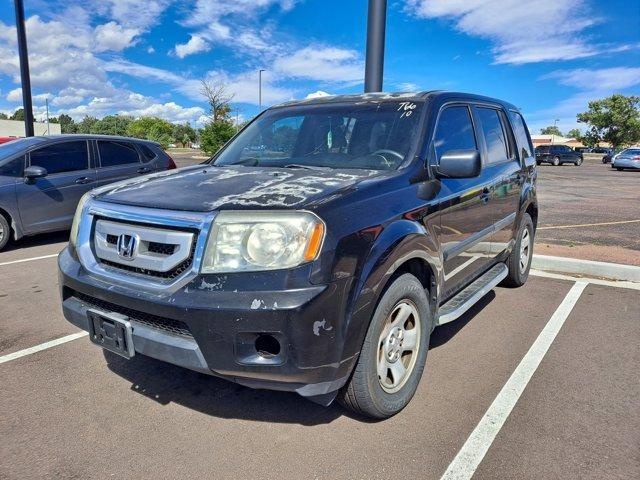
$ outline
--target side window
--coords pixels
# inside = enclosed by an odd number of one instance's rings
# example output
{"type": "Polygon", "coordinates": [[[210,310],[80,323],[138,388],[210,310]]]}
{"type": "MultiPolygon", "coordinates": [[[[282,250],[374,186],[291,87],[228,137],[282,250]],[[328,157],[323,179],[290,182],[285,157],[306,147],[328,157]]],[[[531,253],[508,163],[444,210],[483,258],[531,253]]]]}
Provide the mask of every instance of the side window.
{"type": "Polygon", "coordinates": [[[477,149],[477,144],[470,112],[469,108],[465,106],[452,106],[445,109],[441,112],[436,129],[434,140],[434,147],[437,160],[439,162],[442,155],[447,152],[453,150],[473,150],[477,149]]]}
{"type": "Polygon", "coordinates": [[[148,162],[156,158],[158,156],[157,155],[152,149],[145,145],[141,144],[139,144],[139,146],[142,152],[143,156],[143,162],[148,162]]]}
{"type": "Polygon", "coordinates": [[[30,153],[30,164],[34,166],[44,167],[49,175],[54,174],[88,169],[88,149],[86,141],[72,141],[66,142],[58,143],[41,148],[30,153]]]}
{"type": "Polygon", "coordinates": [[[515,137],[517,142],[520,159],[523,159],[532,156],[532,147],[529,132],[522,116],[516,112],[510,111],[510,116],[513,127],[515,137]]]}
{"type": "Polygon", "coordinates": [[[477,110],[482,127],[482,131],[484,136],[487,150],[487,164],[492,164],[504,161],[509,157],[507,142],[504,129],[500,117],[498,110],[488,108],[478,107],[477,110]]]}
{"type": "Polygon", "coordinates": [[[128,143],[122,142],[98,141],[98,147],[101,167],[107,167],[130,164],[140,163],[140,159],[137,151],[133,145],[128,143]]]}
{"type": "Polygon", "coordinates": [[[23,173],[24,165],[24,155],[18,158],[5,163],[0,166],[0,177],[4,176],[7,177],[21,177],[23,173]]]}

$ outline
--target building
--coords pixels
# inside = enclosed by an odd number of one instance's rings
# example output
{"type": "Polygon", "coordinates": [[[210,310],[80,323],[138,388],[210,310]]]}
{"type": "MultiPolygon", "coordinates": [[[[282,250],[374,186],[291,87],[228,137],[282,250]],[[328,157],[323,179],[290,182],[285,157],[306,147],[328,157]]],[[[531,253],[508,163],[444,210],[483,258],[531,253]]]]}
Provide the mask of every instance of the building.
{"type": "MultiPolygon", "coordinates": [[[[533,141],[534,148],[538,146],[554,144],[555,145],[566,145],[572,148],[586,147],[581,141],[574,138],[569,138],[557,135],[531,135],[532,143],[533,141]]],[[[603,147],[610,147],[610,144],[607,142],[599,142],[598,146],[603,147]]]]}
{"type": "MultiPolygon", "coordinates": [[[[11,120],[0,120],[0,137],[25,137],[25,125],[23,121],[11,120]]],[[[61,134],[61,128],[60,124],[51,123],[48,125],[44,122],[34,122],[34,134],[38,136],[50,134],[51,135],[56,135],[61,134]]]]}

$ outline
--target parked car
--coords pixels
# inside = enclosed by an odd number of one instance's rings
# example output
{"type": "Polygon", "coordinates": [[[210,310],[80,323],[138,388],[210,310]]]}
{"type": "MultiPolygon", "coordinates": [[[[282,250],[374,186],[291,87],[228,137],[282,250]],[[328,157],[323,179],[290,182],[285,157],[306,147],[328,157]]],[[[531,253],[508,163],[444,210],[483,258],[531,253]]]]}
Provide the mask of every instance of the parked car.
{"type": "Polygon", "coordinates": [[[524,119],[515,107],[499,100],[461,93],[429,92],[418,94],[373,94],[325,97],[280,105],[261,113],[206,164],[97,189],[84,196],[77,209],[69,245],[58,257],[63,313],[69,322],[89,332],[91,342],[126,358],[141,354],[256,388],[292,391],[326,406],[336,397],[351,410],[380,419],[397,413],[411,400],[421,378],[433,328],[458,318],[496,285],[521,286],[528,278],[538,214],[536,195],[537,170],[531,141],[524,119]]]}
{"type": "Polygon", "coordinates": [[[604,154],[602,158],[602,163],[604,164],[611,163],[614,155],[615,155],[621,151],[623,150],[621,149],[616,149],[608,148],[604,154]]]}
{"type": "Polygon", "coordinates": [[[575,151],[568,146],[564,145],[542,145],[535,148],[535,156],[537,164],[539,165],[543,163],[549,163],[554,166],[557,166],[566,163],[571,163],[577,166],[581,165],[583,161],[583,155],[580,153],[575,151]]]}
{"type": "Polygon", "coordinates": [[[590,153],[592,149],[588,147],[576,147],[575,146],[574,151],[581,154],[590,153]]]}
{"type": "Polygon", "coordinates": [[[640,169],[640,147],[634,147],[623,150],[619,153],[613,157],[612,168],[615,168],[619,171],[626,169],[631,169],[636,170],[640,169]]]}
{"type": "Polygon", "coordinates": [[[0,146],[0,250],[5,247],[11,235],[17,240],[24,236],[54,231],[69,229],[78,202],[84,193],[93,188],[148,173],[175,168],[174,162],[157,143],[132,138],[91,135],[59,135],[18,139],[0,146]]]}
{"type": "Polygon", "coordinates": [[[0,136],[0,144],[8,143],[9,142],[17,139],[19,137],[9,136],[0,136]]]}

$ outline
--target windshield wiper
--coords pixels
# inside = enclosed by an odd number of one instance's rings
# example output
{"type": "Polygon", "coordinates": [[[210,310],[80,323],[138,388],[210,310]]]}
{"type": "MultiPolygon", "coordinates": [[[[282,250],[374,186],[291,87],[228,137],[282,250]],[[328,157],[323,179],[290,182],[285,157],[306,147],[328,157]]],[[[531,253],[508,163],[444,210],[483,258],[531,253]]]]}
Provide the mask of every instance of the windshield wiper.
{"type": "Polygon", "coordinates": [[[322,170],[331,168],[332,167],[315,166],[299,164],[291,163],[293,164],[288,164],[283,166],[282,168],[295,168],[313,170],[322,170]]]}

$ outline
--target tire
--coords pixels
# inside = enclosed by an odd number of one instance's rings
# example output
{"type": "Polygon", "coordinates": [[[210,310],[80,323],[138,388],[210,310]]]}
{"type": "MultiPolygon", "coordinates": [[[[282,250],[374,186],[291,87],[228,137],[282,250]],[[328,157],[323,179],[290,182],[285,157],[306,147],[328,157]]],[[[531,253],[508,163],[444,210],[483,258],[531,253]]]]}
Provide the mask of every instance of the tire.
{"type": "Polygon", "coordinates": [[[541,161],[536,161],[536,163],[539,167],[542,163],[541,161]]]}
{"type": "Polygon", "coordinates": [[[528,277],[531,266],[535,233],[532,220],[529,214],[525,213],[522,218],[516,242],[510,255],[506,262],[508,269],[508,276],[503,280],[502,285],[509,287],[520,287],[525,283],[528,277]],[[526,253],[526,261],[522,258],[526,253]],[[524,247],[526,241],[526,246],[524,247]]]}
{"type": "Polygon", "coordinates": [[[618,171],[622,171],[624,169],[620,167],[616,167],[617,172],[618,171]]]}
{"type": "Polygon", "coordinates": [[[582,159],[578,159],[575,163],[575,166],[581,166],[581,165],[583,161],[582,159]]]}
{"type": "Polygon", "coordinates": [[[0,251],[3,250],[9,241],[11,236],[11,228],[8,221],[4,216],[5,215],[0,214],[0,251]]]}
{"type": "Polygon", "coordinates": [[[553,166],[556,166],[560,165],[560,160],[557,156],[553,158],[552,162],[551,162],[553,166]]]}
{"type": "Polygon", "coordinates": [[[388,418],[400,412],[410,401],[416,390],[422,375],[426,359],[432,323],[428,296],[419,280],[411,274],[403,274],[393,281],[381,298],[370,323],[359,358],[349,381],[338,394],[338,401],[346,408],[360,415],[377,419],[388,418]],[[414,350],[403,350],[409,337],[416,339],[414,350]],[[414,332],[411,337],[405,332],[414,332]],[[406,317],[403,322],[400,316],[406,317]]]}

